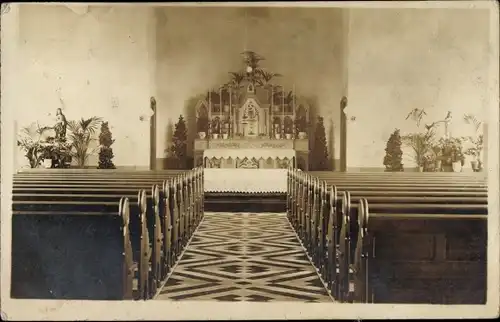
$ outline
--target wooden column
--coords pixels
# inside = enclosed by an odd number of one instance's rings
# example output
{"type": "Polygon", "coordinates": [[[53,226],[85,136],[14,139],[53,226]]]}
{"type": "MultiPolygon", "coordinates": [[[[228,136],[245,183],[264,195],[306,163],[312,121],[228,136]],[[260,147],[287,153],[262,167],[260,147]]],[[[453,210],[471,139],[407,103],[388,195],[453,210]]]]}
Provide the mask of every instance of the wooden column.
{"type": "Polygon", "coordinates": [[[150,119],[150,162],[149,169],[151,170],[155,170],[156,168],[156,144],[157,146],[156,137],[156,127],[157,129],[156,118],[157,115],[156,110],[156,101],[154,97],[150,97],[150,107],[153,113],[153,114],[150,119]]]}
{"type": "Polygon", "coordinates": [[[344,111],[347,105],[347,99],[345,96],[341,99],[340,106],[340,161],[340,172],[347,172],[347,119],[346,115],[344,111]]]}

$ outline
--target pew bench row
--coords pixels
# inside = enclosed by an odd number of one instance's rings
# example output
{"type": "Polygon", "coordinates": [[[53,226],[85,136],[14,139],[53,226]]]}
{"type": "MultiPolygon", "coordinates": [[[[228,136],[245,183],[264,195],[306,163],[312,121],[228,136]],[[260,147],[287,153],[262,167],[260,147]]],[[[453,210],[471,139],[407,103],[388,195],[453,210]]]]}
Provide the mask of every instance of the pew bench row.
{"type": "Polygon", "coordinates": [[[413,191],[407,191],[408,183],[400,189],[407,193],[403,195],[396,191],[377,191],[377,187],[384,182],[391,183],[392,176],[380,176],[377,182],[371,183],[356,180],[352,185],[357,190],[355,195],[348,190],[340,191],[334,180],[327,182],[295,169],[289,169],[288,176],[287,212],[290,221],[312,260],[335,299],[341,302],[390,303],[485,304],[486,297],[487,193],[479,194],[468,198],[460,195],[468,191],[465,183],[462,191],[442,196],[441,191],[431,186],[424,196],[412,196],[413,191]],[[358,191],[361,185],[365,191],[358,191]]]}
{"type": "Polygon", "coordinates": [[[33,190],[38,188],[24,188],[21,193],[15,182],[13,190],[12,298],[39,298],[111,300],[145,300],[153,297],[169,273],[203,216],[203,171],[198,168],[170,177],[164,177],[161,186],[157,184],[159,179],[146,173],[139,184],[133,181],[119,183],[117,187],[103,188],[99,182],[91,180],[84,184],[86,191],[78,191],[79,186],[55,183],[41,190],[33,190]]]}

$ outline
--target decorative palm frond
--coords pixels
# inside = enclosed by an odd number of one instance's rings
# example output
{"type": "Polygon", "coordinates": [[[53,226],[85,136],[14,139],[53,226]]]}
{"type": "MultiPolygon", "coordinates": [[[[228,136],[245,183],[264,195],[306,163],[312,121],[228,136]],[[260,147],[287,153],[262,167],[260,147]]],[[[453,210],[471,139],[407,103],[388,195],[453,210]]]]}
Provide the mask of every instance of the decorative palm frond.
{"type": "Polygon", "coordinates": [[[42,126],[37,122],[27,126],[23,127],[20,131],[17,141],[17,146],[21,147],[25,151],[25,156],[28,160],[31,168],[36,168],[42,161],[44,152],[44,148],[41,143],[44,133],[53,128],[46,126],[42,126]]]}
{"type": "Polygon", "coordinates": [[[265,60],[265,58],[259,55],[253,51],[247,51],[249,50],[242,52],[241,54],[243,57],[246,64],[254,69],[258,67],[258,63],[263,60],[265,60]]]}
{"type": "Polygon", "coordinates": [[[85,119],[83,118],[78,121],[71,121],[68,123],[68,127],[70,130],[69,138],[72,143],[73,149],[71,154],[77,161],[79,167],[84,167],[89,156],[96,152],[96,149],[88,149],[92,141],[97,140],[94,136],[98,129],[101,122],[101,118],[97,117],[90,117],[92,118],[85,119]]]}
{"type": "Polygon", "coordinates": [[[241,72],[230,72],[230,73],[232,77],[230,83],[235,84],[241,84],[241,83],[245,78],[245,73],[241,72]]]}
{"type": "Polygon", "coordinates": [[[406,135],[402,137],[402,142],[413,150],[414,154],[414,158],[418,166],[422,166],[423,164],[425,155],[431,152],[434,145],[435,133],[433,129],[429,129],[426,133],[418,133],[406,135]]]}
{"type": "Polygon", "coordinates": [[[293,91],[289,91],[285,98],[285,103],[288,104],[292,104],[294,100],[296,97],[296,96],[293,91]]]}
{"type": "Polygon", "coordinates": [[[281,77],[282,75],[278,73],[274,73],[265,71],[266,70],[261,70],[260,74],[261,78],[257,80],[258,85],[265,87],[269,87],[273,85],[269,83],[272,81],[271,80],[275,77],[281,77]]]}
{"type": "Polygon", "coordinates": [[[415,108],[406,116],[405,120],[411,119],[412,120],[416,122],[417,126],[417,127],[421,125],[420,124],[424,116],[428,115],[427,114],[424,109],[421,109],[415,108]]]}
{"type": "Polygon", "coordinates": [[[470,124],[474,126],[476,132],[478,132],[483,123],[483,122],[477,119],[477,117],[471,114],[465,114],[464,117],[464,121],[468,124],[470,124]]]}

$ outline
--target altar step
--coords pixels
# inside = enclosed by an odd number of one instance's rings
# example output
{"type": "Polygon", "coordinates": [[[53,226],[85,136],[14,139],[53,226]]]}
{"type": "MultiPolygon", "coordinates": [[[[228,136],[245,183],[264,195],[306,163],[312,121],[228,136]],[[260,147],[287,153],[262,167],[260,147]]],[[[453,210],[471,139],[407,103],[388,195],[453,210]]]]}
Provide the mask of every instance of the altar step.
{"type": "Polygon", "coordinates": [[[276,193],[255,193],[253,194],[249,193],[213,192],[207,193],[205,195],[205,206],[204,204],[205,211],[212,212],[286,212],[286,194],[276,193]]]}

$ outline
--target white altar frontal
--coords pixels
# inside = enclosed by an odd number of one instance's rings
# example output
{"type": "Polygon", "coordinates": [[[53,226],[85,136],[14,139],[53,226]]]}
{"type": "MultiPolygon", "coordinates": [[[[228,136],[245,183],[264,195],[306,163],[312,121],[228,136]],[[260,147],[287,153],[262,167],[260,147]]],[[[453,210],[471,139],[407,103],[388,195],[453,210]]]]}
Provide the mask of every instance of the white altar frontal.
{"type": "Polygon", "coordinates": [[[309,148],[307,136],[309,120],[309,106],[306,99],[299,99],[296,95],[294,86],[288,90],[274,82],[274,78],[282,76],[277,73],[272,73],[260,67],[259,62],[264,59],[252,51],[243,52],[246,67],[241,71],[231,72],[232,77],[229,82],[207,92],[206,96],[198,101],[196,108],[198,138],[194,142],[194,153],[195,165],[205,167],[205,191],[260,192],[286,192],[286,168],[297,167],[307,171],[309,148]]]}
{"type": "Polygon", "coordinates": [[[212,169],[204,169],[204,191],[211,193],[245,193],[249,194],[262,193],[287,193],[287,169],[261,169],[257,170],[251,169],[220,168],[212,169]]]}

